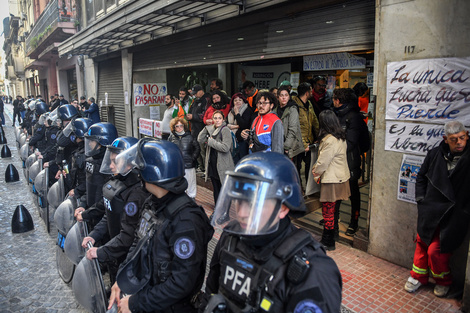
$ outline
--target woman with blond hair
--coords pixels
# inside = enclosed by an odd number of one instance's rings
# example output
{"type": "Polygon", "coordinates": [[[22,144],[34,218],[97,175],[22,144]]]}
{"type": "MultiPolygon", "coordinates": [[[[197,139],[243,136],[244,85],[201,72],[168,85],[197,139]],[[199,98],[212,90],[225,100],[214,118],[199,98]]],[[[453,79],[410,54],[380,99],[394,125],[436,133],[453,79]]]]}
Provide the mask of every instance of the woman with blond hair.
{"type": "Polygon", "coordinates": [[[178,146],[182,153],[185,166],[185,177],[188,182],[188,187],[186,191],[189,197],[194,199],[197,193],[196,170],[197,158],[200,152],[200,146],[196,139],[192,136],[188,126],[188,122],[183,118],[177,117],[170,120],[170,128],[171,132],[169,136],[168,141],[175,143],[178,146]]]}

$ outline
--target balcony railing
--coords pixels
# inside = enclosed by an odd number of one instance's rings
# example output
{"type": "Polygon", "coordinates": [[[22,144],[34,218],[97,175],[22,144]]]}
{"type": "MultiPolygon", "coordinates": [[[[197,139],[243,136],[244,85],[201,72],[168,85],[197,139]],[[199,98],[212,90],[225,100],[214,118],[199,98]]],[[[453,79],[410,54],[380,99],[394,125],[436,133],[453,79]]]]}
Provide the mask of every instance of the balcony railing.
{"type": "Polygon", "coordinates": [[[72,8],[76,2],[73,0],[54,0],[49,2],[37,21],[26,40],[26,52],[28,54],[39,46],[42,41],[49,36],[51,32],[57,28],[59,22],[74,22],[76,15],[72,8]]]}

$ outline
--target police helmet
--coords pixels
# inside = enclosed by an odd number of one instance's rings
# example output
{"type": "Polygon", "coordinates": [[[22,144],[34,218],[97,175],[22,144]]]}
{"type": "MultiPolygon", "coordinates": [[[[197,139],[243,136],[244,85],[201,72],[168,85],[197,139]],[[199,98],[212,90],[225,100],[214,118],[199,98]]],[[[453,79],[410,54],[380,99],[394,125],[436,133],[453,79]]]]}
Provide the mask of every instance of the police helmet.
{"type": "Polygon", "coordinates": [[[101,148],[105,148],[106,146],[111,144],[118,136],[117,129],[113,124],[106,122],[98,123],[91,125],[85,135],[85,155],[89,157],[98,154],[101,150],[101,148]]]}
{"type": "MultiPolygon", "coordinates": [[[[174,143],[164,140],[149,138],[143,138],[135,145],[130,149],[119,154],[118,157],[123,158],[135,166],[144,181],[158,186],[174,193],[181,193],[185,191],[187,187],[187,182],[184,177],[185,173],[184,162],[182,154],[179,148],[174,143]]],[[[116,159],[116,163],[122,162],[116,159]]]]}
{"type": "Polygon", "coordinates": [[[41,100],[36,100],[35,104],[35,108],[37,116],[39,116],[47,112],[48,112],[48,107],[46,103],[41,100]]]}
{"type": "Polygon", "coordinates": [[[30,99],[26,101],[25,104],[31,111],[35,109],[36,101],[35,99],[30,99]]]}
{"type": "Polygon", "coordinates": [[[135,145],[138,141],[138,139],[131,137],[125,136],[127,137],[120,137],[114,140],[111,145],[108,145],[100,169],[100,173],[107,174],[120,174],[124,176],[128,174],[132,170],[133,166],[123,161],[126,159],[120,159],[122,163],[116,163],[117,155],[122,152],[125,151],[135,145]]]}
{"type": "Polygon", "coordinates": [[[65,104],[58,107],[58,117],[63,121],[69,121],[74,117],[78,115],[78,111],[77,110],[73,105],[69,104],[65,104]]]}
{"type": "Polygon", "coordinates": [[[296,167],[287,157],[279,153],[266,151],[248,155],[241,159],[233,171],[228,172],[214,211],[212,226],[219,226],[230,220],[230,222],[223,230],[241,235],[260,235],[274,232],[278,230],[282,205],[286,206],[292,213],[301,215],[306,210],[301,188],[300,181],[296,167]]]}
{"type": "Polygon", "coordinates": [[[64,128],[63,133],[66,137],[69,137],[72,133],[78,138],[84,139],[85,134],[93,123],[92,119],[86,118],[77,118],[72,121],[64,128]]]}

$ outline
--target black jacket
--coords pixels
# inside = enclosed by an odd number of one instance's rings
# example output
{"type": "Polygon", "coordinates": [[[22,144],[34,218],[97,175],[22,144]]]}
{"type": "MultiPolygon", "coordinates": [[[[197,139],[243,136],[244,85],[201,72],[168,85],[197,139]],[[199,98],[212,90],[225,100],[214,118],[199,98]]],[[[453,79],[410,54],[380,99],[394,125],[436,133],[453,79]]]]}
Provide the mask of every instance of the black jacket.
{"type": "Polygon", "coordinates": [[[361,124],[359,123],[364,123],[364,121],[357,104],[346,104],[339,108],[335,108],[334,110],[339,120],[340,124],[346,132],[347,150],[347,154],[348,166],[350,171],[351,179],[358,179],[361,175],[361,154],[359,145],[361,129],[361,124]]]}
{"type": "Polygon", "coordinates": [[[214,231],[202,207],[198,207],[185,193],[175,194],[171,192],[159,199],[152,195],[145,202],[144,209],[150,209],[162,222],[154,235],[151,257],[154,271],[151,281],[138,292],[129,298],[129,309],[133,312],[195,312],[194,308],[189,304],[191,298],[200,291],[204,280],[207,256],[207,246],[212,237],[214,231]],[[181,197],[185,197],[190,202],[175,213],[169,214],[174,208],[175,201],[181,197]],[[164,277],[160,277],[160,270],[162,262],[169,262],[166,273],[164,277]]]}
{"type": "Polygon", "coordinates": [[[200,153],[200,146],[196,139],[192,136],[190,132],[186,132],[182,136],[178,135],[174,132],[172,132],[167,140],[174,143],[179,147],[181,152],[182,152],[186,170],[187,169],[196,167],[196,160],[200,153]]]}
{"type": "Polygon", "coordinates": [[[469,140],[463,154],[451,174],[449,175],[446,158],[451,157],[448,146],[443,140],[439,146],[429,151],[418,173],[415,192],[418,210],[418,219],[417,226],[418,234],[425,243],[429,245],[438,227],[440,228],[440,237],[441,253],[451,252],[458,248],[467,234],[470,222],[470,153],[469,140]]]}
{"type": "Polygon", "coordinates": [[[195,99],[192,104],[190,108],[188,113],[192,114],[192,119],[190,120],[191,126],[191,133],[194,138],[196,138],[200,132],[205,126],[203,120],[204,114],[207,108],[211,102],[210,94],[206,93],[204,96],[199,99],[195,99]]]}

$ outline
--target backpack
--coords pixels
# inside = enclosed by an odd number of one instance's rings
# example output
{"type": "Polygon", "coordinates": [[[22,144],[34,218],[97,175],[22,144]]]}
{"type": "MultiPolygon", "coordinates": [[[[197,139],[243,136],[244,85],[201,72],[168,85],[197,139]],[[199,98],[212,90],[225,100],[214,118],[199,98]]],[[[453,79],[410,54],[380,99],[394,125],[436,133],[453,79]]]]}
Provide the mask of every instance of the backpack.
{"type": "MultiPolygon", "coordinates": [[[[236,156],[237,157],[239,149],[239,147],[235,134],[230,130],[232,142],[232,145],[230,151],[233,159],[235,160],[236,156]]],[[[221,139],[223,140],[222,137],[222,133],[220,132],[221,139]]],[[[222,127],[226,127],[226,124],[225,126],[222,127]]]]}

